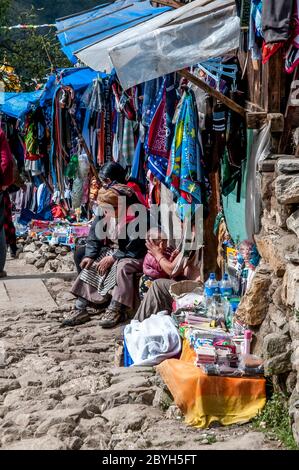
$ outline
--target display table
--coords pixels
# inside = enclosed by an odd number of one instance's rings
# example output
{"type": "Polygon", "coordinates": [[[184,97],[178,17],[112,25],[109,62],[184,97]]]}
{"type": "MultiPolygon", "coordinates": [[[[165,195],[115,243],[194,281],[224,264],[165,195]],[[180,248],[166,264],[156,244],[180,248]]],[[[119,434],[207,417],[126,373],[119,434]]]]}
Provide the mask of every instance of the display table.
{"type": "Polygon", "coordinates": [[[212,422],[217,421],[223,425],[228,425],[247,422],[258,414],[263,408],[266,402],[266,382],[264,378],[237,378],[213,376],[209,376],[203,373],[200,368],[193,365],[196,357],[195,352],[190,348],[189,344],[185,339],[182,354],[180,360],[176,359],[167,360],[158,365],[157,369],[172,395],[176,404],[181,410],[185,416],[186,423],[193,426],[203,428],[208,427],[212,422]]]}

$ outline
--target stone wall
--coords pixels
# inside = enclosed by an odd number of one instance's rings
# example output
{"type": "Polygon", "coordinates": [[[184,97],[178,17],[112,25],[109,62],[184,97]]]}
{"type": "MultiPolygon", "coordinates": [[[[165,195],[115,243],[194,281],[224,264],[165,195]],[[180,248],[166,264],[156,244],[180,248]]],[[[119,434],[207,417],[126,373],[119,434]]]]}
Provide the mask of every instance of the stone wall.
{"type": "Polygon", "coordinates": [[[73,254],[68,246],[52,246],[41,241],[30,237],[26,239],[22,238],[18,239],[19,259],[25,259],[26,263],[33,265],[42,272],[47,273],[55,272],[64,273],[75,272],[76,270],[73,257],[73,254]]]}
{"type": "Polygon", "coordinates": [[[265,374],[273,380],[274,387],[285,394],[289,402],[289,411],[292,422],[293,433],[296,441],[299,446],[299,158],[287,155],[272,155],[270,160],[266,160],[260,165],[261,179],[261,188],[263,203],[262,230],[255,238],[257,247],[262,259],[249,290],[240,305],[238,313],[254,331],[253,352],[264,357],[265,363],[265,374]]]}

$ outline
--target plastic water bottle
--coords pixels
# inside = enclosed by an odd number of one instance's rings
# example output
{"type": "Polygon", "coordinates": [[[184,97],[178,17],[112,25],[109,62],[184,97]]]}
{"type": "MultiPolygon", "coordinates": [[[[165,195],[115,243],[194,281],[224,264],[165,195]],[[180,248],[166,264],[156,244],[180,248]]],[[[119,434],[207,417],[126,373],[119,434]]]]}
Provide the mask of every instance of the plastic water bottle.
{"type": "Polygon", "coordinates": [[[217,280],[216,281],[216,277],[215,273],[210,273],[209,279],[206,281],[205,286],[205,294],[207,306],[210,304],[215,294],[219,294],[219,284],[217,280]]]}
{"type": "Polygon", "coordinates": [[[229,279],[229,277],[227,273],[224,273],[224,275],[222,280],[220,283],[220,292],[222,297],[229,297],[233,295],[233,287],[229,279]]]}

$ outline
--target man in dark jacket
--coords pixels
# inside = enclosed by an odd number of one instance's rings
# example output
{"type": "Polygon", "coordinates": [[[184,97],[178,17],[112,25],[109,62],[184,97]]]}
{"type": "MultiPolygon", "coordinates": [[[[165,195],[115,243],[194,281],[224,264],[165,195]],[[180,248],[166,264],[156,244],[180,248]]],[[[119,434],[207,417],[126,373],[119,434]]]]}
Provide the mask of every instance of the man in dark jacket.
{"type": "Polygon", "coordinates": [[[5,238],[4,225],[4,215],[5,211],[4,202],[4,192],[13,182],[13,158],[9,146],[8,142],[4,133],[2,129],[0,129],[0,278],[6,276],[4,269],[6,258],[6,251],[7,251],[5,238]]]}

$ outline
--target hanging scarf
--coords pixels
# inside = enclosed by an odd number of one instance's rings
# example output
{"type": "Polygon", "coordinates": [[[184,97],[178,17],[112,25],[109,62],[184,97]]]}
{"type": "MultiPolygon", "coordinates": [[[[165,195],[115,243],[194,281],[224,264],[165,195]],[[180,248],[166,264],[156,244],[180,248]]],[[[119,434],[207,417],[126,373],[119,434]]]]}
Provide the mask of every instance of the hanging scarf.
{"type": "Polygon", "coordinates": [[[193,215],[195,211],[195,205],[202,203],[202,193],[200,177],[201,171],[200,165],[201,151],[198,135],[198,130],[195,103],[195,98],[192,92],[189,91],[184,95],[182,104],[176,125],[174,138],[167,172],[166,183],[174,194],[177,201],[177,213],[182,220],[193,215]]]}
{"type": "Polygon", "coordinates": [[[166,79],[163,80],[161,87],[151,111],[150,120],[151,122],[149,128],[145,144],[146,154],[158,157],[169,158],[169,152],[167,149],[167,134],[166,111],[166,79]]]}

